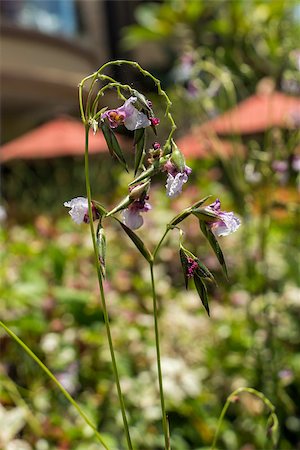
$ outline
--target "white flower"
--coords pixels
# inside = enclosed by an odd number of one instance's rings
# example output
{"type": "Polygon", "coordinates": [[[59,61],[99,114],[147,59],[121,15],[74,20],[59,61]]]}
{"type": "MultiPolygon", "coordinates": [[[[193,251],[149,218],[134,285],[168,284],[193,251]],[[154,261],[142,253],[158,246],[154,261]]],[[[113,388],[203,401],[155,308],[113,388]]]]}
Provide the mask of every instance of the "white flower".
{"type": "Polygon", "coordinates": [[[182,185],[188,181],[188,175],[184,172],[179,172],[174,176],[170,173],[169,173],[167,178],[167,182],[165,186],[167,191],[167,195],[170,197],[174,197],[178,195],[182,192],[182,185]]]}
{"type": "Polygon", "coordinates": [[[221,203],[219,199],[215,199],[217,200],[206,208],[206,209],[213,212],[218,214],[218,219],[214,222],[210,222],[209,226],[212,232],[216,236],[226,236],[236,231],[240,227],[241,223],[240,219],[235,216],[233,212],[229,212],[221,211],[221,203]]]}
{"type": "Polygon", "coordinates": [[[88,202],[87,198],[81,197],[77,197],[75,198],[74,198],[68,202],[64,202],[64,206],[70,208],[69,214],[75,223],[80,224],[84,222],[87,223],[88,221],[88,202]]]}
{"type": "Polygon", "coordinates": [[[133,230],[140,228],[143,224],[143,218],[137,210],[126,208],[123,212],[123,223],[128,227],[133,230]]]}
{"type": "Polygon", "coordinates": [[[219,215],[220,220],[213,222],[211,226],[211,230],[215,236],[226,236],[234,232],[240,227],[241,223],[240,219],[239,218],[235,216],[233,212],[221,212],[219,215]]]}
{"type": "Polygon", "coordinates": [[[138,199],[133,202],[128,208],[123,211],[123,223],[132,230],[140,228],[143,224],[144,220],[140,213],[143,212],[147,212],[152,209],[151,205],[147,202],[145,200],[149,198],[146,195],[146,199],[138,199]]]}

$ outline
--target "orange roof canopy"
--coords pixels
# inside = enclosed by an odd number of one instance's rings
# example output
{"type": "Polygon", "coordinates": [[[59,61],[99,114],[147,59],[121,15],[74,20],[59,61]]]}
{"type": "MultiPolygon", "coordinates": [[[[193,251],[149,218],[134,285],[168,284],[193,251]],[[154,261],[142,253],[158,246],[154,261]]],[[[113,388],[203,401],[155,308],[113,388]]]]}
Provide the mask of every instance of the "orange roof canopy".
{"type": "MultiPolygon", "coordinates": [[[[85,137],[85,130],[83,125],[79,120],[69,117],[62,117],[50,121],[33,130],[28,132],[21,136],[0,147],[0,161],[5,162],[14,159],[34,159],[49,158],[80,155],[84,155],[85,137]]],[[[89,151],[91,154],[104,152],[108,151],[106,143],[101,131],[94,136],[90,131],[89,140],[89,151]]],[[[120,145],[127,148],[129,147],[129,140],[119,135],[118,137],[120,145]]]]}

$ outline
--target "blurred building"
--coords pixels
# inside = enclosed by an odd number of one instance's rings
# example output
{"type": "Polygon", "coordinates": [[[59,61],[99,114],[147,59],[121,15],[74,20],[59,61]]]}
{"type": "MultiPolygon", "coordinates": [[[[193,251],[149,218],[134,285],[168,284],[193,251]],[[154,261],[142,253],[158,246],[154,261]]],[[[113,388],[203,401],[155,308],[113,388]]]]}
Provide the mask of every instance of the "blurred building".
{"type": "Polygon", "coordinates": [[[1,22],[1,143],[5,142],[20,135],[24,132],[62,113],[78,115],[77,86],[82,78],[95,70],[108,60],[127,56],[120,51],[119,43],[121,27],[131,24],[134,19],[134,9],[141,2],[126,0],[119,1],[101,0],[0,0],[1,22]]]}

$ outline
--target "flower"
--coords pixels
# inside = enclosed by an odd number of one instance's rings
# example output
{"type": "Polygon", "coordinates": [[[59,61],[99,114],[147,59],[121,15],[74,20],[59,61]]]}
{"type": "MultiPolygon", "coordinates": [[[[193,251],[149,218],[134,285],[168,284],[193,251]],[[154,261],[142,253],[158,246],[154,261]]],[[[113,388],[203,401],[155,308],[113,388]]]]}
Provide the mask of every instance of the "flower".
{"type": "Polygon", "coordinates": [[[146,212],[150,210],[151,210],[151,205],[147,202],[145,201],[149,198],[148,196],[144,196],[144,197],[134,201],[133,203],[129,205],[129,207],[124,210],[123,213],[123,223],[128,227],[133,230],[140,228],[143,224],[143,217],[139,214],[142,212],[146,212]]]}
{"type": "MultiPolygon", "coordinates": [[[[88,200],[87,198],[83,197],[78,197],[74,198],[68,202],[64,202],[64,206],[70,208],[71,208],[69,212],[70,215],[74,222],[78,224],[85,223],[89,223],[88,200]]],[[[98,212],[94,205],[92,203],[92,208],[93,220],[96,220],[98,217],[98,212]]]]}
{"type": "Polygon", "coordinates": [[[216,236],[226,236],[236,231],[240,227],[241,223],[240,219],[235,216],[233,212],[227,212],[221,211],[221,203],[219,199],[215,199],[217,200],[206,208],[208,211],[212,211],[218,214],[218,219],[208,224],[212,232],[216,236]]]}
{"type": "Polygon", "coordinates": [[[165,169],[168,173],[167,181],[166,185],[167,195],[170,197],[175,197],[182,192],[182,187],[188,180],[188,176],[192,173],[192,169],[185,164],[183,171],[179,171],[179,169],[169,160],[164,166],[164,171],[165,169]]]}
{"type": "Polygon", "coordinates": [[[295,155],[293,158],[292,163],[292,167],[294,171],[299,172],[300,172],[300,157],[299,155],[295,155]]]}
{"type": "Polygon", "coordinates": [[[111,128],[115,128],[120,125],[124,125],[127,129],[133,131],[137,129],[144,128],[151,125],[151,122],[147,116],[147,115],[135,108],[133,105],[137,100],[137,97],[129,97],[122,106],[116,109],[108,110],[102,114],[101,118],[103,119],[107,118],[111,128]]]}

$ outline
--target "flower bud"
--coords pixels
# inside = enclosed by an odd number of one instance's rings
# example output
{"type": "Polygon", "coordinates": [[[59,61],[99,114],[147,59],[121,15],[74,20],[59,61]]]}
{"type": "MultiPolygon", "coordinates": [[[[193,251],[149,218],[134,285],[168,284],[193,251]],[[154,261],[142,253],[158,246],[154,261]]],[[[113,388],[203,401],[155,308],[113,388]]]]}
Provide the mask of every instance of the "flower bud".
{"type": "Polygon", "coordinates": [[[146,182],[130,188],[130,191],[129,198],[135,200],[139,199],[142,195],[143,194],[147,192],[150,186],[150,182],[148,181],[146,182]]]}
{"type": "Polygon", "coordinates": [[[180,172],[183,172],[185,168],[185,159],[183,155],[175,143],[173,141],[173,145],[172,154],[170,159],[173,164],[177,167],[180,172]]]}

